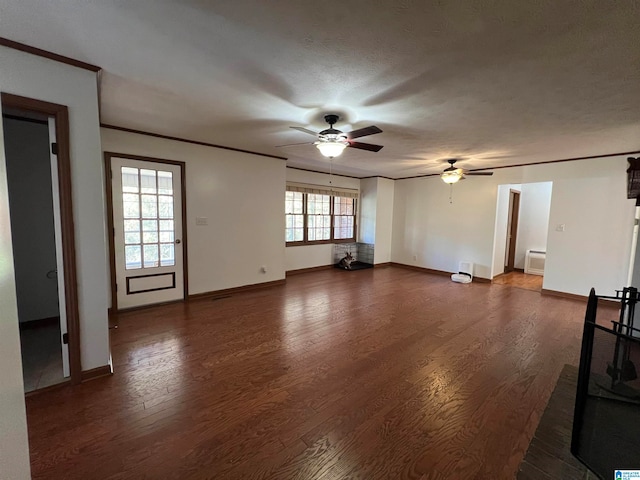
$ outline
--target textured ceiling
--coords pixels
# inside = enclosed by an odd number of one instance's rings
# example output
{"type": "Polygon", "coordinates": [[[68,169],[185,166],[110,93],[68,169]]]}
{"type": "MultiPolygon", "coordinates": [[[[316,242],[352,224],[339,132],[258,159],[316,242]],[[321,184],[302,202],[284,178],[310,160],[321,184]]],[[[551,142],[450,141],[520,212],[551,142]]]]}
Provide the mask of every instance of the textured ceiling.
{"type": "Polygon", "coordinates": [[[325,1],[279,0],[182,1],[0,0],[0,36],[103,67],[101,102],[103,123],[287,157],[289,166],[328,171],[328,163],[312,145],[275,148],[279,144],[313,141],[312,137],[287,127],[295,125],[318,131],[325,127],[323,113],[339,113],[343,120],[335,126],[344,131],[376,124],[385,132],[358,140],[385,145],[379,154],[349,149],[333,161],[334,172],[363,176],[380,175],[396,178],[438,172],[446,167],[445,158],[461,158],[460,166],[472,169],[628,151],[640,149],[640,2],[630,0],[429,2],[405,0],[325,1]]]}

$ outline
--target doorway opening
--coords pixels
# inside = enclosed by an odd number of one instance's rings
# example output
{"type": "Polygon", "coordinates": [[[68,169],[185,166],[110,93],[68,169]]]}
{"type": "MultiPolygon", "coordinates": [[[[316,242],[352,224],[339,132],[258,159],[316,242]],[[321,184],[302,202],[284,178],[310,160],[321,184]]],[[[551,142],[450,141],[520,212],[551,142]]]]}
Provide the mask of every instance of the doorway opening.
{"type": "Polygon", "coordinates": [[[81,370],[78,328],[78,312],[70,180],[70,170],[67,107],[2,93],[2,107],[6,165],[18,315],[20,326],[21,348],[25,394],[65,382],[79,383],[81,370]]]}
{"type": "Polygon", "coordinates": [[[504,269],[505,274],[515,270],[515,262],[519,216],[520,201],[521,191],[511,188],[509,190],[509,208],[507,218],[508,223],[507,226],[506,253],[504,269]]]}
{"type": "Polygon", "coordinates": [[[552,182],[533,183],[500,185],[498,189],[492,272],[493,283],[506,285],[536,291],[542,291],[547,248],[547,240],[552,189],[552,182]]]}

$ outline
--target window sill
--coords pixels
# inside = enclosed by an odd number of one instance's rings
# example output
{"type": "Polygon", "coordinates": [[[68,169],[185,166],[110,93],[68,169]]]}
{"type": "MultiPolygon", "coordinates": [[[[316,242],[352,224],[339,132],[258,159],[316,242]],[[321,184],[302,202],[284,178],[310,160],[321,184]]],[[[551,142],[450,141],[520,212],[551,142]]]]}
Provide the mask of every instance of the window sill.
{"type": "Polygon", "coordinates": [[[350,243],[355,243],[355,239],[342,239],[338,240],[324,240],[320,241],[298,242],[286,242],[286,247],[310,246],[315,245],[331,244],[350,243]]]}

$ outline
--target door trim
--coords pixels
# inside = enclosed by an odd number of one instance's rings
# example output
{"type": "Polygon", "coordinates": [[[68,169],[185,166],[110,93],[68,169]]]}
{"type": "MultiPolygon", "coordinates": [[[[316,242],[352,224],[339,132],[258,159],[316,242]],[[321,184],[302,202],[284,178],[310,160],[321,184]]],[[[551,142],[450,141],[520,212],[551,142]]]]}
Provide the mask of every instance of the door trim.
{"type": "Polygon", "coordinates": [[[112,159],[113,157],[164,164],[180,166],[181,182],[182,214],[183,272],[183,301],[188,300],[188,253],[186,204],[186,166],[185,162],[172,160],[106,151],[104,154],[107,210],[108,243],[110,267],[111,297],[111,312],[115,313],[119,311],[116,288],[116,269],[114,235],[113,206],[112,179],[112,159]]]}
{"type": "Polygon", "coordinates": [[[69,340],[69,356],[70,378],[72,384],[80,384],[82,377],[78,297],[75,240],[72,195],[70,150],[69,119],[67,106],[52,103],[2,92],[1,97],[2,107],[7,107],[34,112],[54,117],[56,124],[56,141],[58,148],[58,175],[64,272],[65,286],[65,301],[67,313],[67,328],[69,340]]]}
{"type": "Polygon", "coordinates": [[[511,216],[510,221],[510,230],[507,234],[509,239],[508,246],[507,264],[505,266],[505,273],[511,272],[515,270],[515,260],[517,237],[519,218],[519,214],[520,198],[521,192],[510,188],[510,203],[509,208],[511,216]]]}

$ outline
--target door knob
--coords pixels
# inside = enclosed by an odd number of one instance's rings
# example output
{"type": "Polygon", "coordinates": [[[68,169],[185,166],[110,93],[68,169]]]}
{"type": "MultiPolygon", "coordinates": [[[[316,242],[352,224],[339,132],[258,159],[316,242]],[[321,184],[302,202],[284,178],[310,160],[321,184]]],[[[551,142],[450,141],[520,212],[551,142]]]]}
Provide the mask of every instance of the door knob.
{"type": "Polygon", "coordinates": [[[180,239],[176,239],[175,242],[176,244],[180,244],[181,242],[181,240],[180,239]]]}

